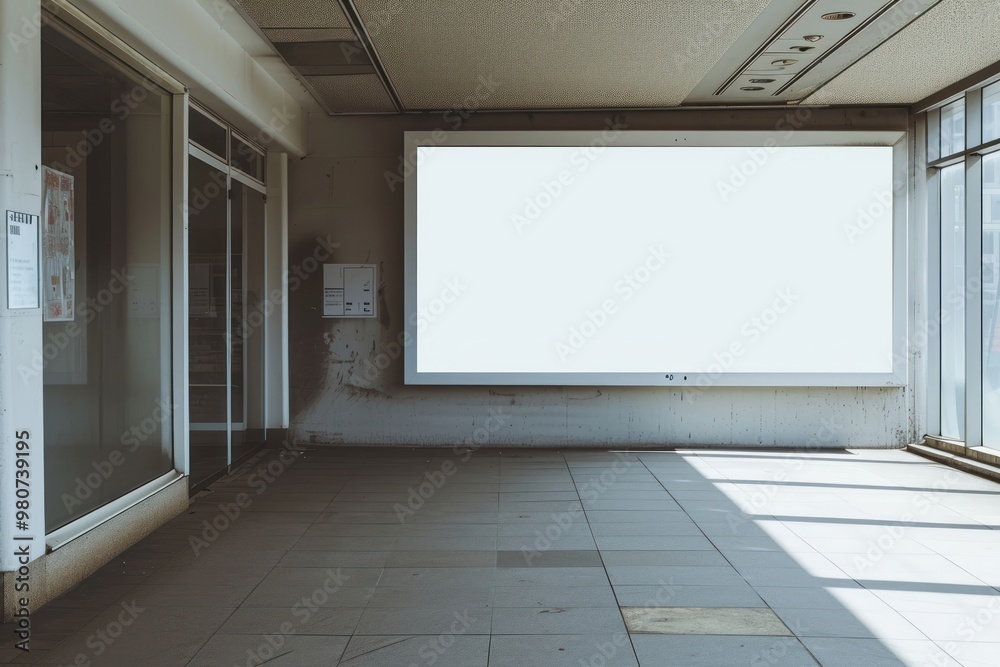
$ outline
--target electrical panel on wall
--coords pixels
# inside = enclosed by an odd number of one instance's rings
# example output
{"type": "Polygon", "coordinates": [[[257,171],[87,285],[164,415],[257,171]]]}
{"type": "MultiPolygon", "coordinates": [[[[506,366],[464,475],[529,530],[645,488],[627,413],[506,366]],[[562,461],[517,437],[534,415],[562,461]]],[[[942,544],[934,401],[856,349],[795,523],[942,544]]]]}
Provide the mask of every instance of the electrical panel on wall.
{"type": "Polygon", "coordinates": [[[324,264],[323,318],[377,318],[376,298],[376,286],[377,266],[373,264],[324,264]]]}

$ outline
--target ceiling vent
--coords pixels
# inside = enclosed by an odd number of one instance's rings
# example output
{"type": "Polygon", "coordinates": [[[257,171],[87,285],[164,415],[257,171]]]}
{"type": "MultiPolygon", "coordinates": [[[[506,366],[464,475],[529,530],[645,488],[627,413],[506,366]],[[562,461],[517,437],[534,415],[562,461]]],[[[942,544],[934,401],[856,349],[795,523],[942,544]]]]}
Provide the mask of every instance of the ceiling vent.
{"type": "Polygon", "coordinates": [[[758,18],[686,100],[684,104],[783,104],[803,99],[904,27],[939,0],[807,0],[775,0],[758,18]]]}

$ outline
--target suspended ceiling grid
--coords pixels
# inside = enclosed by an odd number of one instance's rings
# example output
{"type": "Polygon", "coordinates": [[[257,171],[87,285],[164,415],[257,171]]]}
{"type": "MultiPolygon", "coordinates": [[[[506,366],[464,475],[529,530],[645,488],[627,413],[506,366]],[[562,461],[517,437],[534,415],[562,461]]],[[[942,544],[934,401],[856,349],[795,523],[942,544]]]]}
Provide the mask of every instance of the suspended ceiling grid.
{"type": "Polygon", "coordinates": [[[330,113],[393,113],[399,111],[338,0],[230,0],[274,47],[321,105],[330,113]]]}
{"type": "Polygon", "coordinates": [[[996,0],[627,0],[612,2],[589,0],[230,0],[272,45],[329,113],[388,113],[450,109],[527,110],[663,108],[683,105],[910,104],[1000,60],[1000,42],[995,35],[996,0]],[[843,21],[827,21],[827,15],[841,11],[854,15],[843,21]]]}
{"type": "Polygon", "coordinates": [[[467,97],[490,109],[628,108],[677,106],[766,6],[766,0],[651,1],[647,0],[553,2],[549,0],[522,0],[502,2],[463,0],[405,2],[394,16],[390,8],[400,6],[399,0],[354,0],[360,17],[366,26],[384,16],[392,16],[371,40],[403,105],[408,109],[438,109],[465,105],[467,97]],[[495,90],[484,91],[483,80],[491,82],[495,90]]]}

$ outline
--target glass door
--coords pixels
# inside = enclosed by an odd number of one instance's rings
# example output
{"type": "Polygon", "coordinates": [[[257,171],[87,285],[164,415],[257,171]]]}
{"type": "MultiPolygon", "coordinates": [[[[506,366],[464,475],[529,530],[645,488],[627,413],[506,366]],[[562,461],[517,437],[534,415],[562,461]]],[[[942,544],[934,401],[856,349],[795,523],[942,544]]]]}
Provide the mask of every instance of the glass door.
{"type": "Polygon", "coordinates": [[[189,108],[190,128],[188,210],[189,276],[189,360],[191,487],[204,485],[265,443],[265,323],[276,310],[266,296],[266,201],[264,179],[265,153],[231,131],[225,124],[193,107],[189,108]]]}
{"type": "Polygon", "coordinates": [[[228,466],[230,459],[230,344],[230,324],[233,308],[230,296],[230,252],[228,175],[221,165],[212,165],[195,157],[189,156],[189,263],[189,297],[188,301],[189,353],[190,457],[192,486],[197,485],[228,466]]]}
{"type": "Polygon", "coordinates": [[[265,260],[265,217],[266,197],[259,186],[234,179],[232,183],[231,212],[231,258],[233,325],[231,352],[232,461],[237,461],[264,442],[264,353],[264,320],[275,310],[268,307],[264,272],[265,260]]]}

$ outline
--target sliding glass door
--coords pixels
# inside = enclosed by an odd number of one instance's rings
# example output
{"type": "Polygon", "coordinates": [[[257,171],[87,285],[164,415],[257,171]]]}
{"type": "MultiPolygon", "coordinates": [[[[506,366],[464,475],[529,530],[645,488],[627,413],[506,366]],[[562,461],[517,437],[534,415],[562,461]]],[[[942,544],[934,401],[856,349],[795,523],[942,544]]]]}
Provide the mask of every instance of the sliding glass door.
{"type": "Polygon", "coordinates": [[[265,226],[266,202],[263,178],[263,154],[242,141],[231,143],[227,126],[192,108],[188,208],[189,230],[189,304],[188,308],[191,483],[193,488],[207,483],[265,442],[264,318],[270,312],[265,303],[265,226]],[[255,158],[248,162],[247,153],[255,158]]]}
{"type": "Polygon", "coordinates": [[[190,207],[189,212],[189,303],[188,307],[189,349],[190,453],[192,485],[198,484],[229,464],[229,324],[231,308],[231,296],[229,288],[229,249],[227,175],[224,171],[192,156],[189,160],[190,207]]]}

